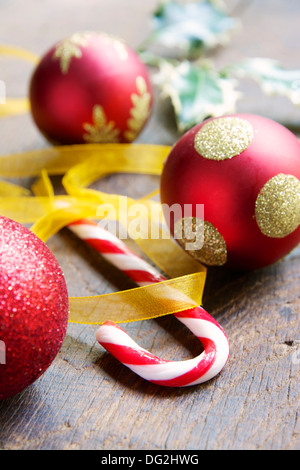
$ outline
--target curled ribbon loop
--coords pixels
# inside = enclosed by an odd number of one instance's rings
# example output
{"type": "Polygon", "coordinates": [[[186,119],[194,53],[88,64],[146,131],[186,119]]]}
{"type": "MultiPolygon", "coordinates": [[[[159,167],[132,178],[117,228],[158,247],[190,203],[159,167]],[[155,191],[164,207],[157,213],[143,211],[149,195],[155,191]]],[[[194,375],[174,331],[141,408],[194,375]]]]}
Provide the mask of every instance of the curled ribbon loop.
{"type": "MultiPolygon", "coordinates": [[[[136,321],[179,312],[201,304],[206,275],[206,269],[190,257],[169,238],[163,238],[160,204],[150,199],[149,195],[139,200],[118,195],[111,195],[85,187],[109,174],[120,172],[160,175],[163,162],[170,148],[162,146],[108,144],[87,146],[57,147],[3,157],[5,165],[0,165],[0,176],[23,177],[31,175],[39,176],[32,187],[30,195],[28,189],[5,182],[0,183],[0,194],[1,214],[23,223],[32,224],[31,230],[45,242],[62,228],[79,219],[90,218],[100,221],[99,208],[108,203],[114,208],[121,224],[130,221],[129,211],[136,203],[144,205],[147,222],[156,226],[159,239],[135,238],[136,242],[153,262],[172,278],[152,286],[139,287],[128,291],[89,297],[78,297],[70,298],[70,322],[93,324],[101,324],[108,320],[119,322],[136,321]],[[55,195],[49,175],[55,175],[63,173],[63,182],[67,195],[55,195]],[[191,303],[183,302],[179,299],[170,298],[169,291],[170,285],[189,298],[191,303]],[[156,207],[156,211],[151,211],[152,204],[156,207]],[[75,158],[71,158],[73,149],[75,158]],[[140,162],[136,168],[136,160],[140,162]]],[[[126,224],[130,235],[130,225],[126,224]]]]}
{"type": "MultiPolygon", "coordinates": [[[[10,98],[5,100],[5,103],[0,103],[0,118],[21,114],[27,113],[30,109],[30,104],[28,98],[10,98]]],[[[39,57],[33,53],[29,51],[14,46],[2,45],[0,43],[0,55],[6,56],[23,60],[35,65],[39,62],[39,57]]]]}

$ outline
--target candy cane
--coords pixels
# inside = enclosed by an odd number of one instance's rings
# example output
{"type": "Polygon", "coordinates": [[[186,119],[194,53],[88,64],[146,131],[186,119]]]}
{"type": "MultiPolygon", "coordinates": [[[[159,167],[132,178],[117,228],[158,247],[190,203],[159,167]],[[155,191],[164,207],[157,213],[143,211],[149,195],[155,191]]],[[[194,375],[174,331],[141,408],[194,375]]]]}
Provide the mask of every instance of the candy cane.
{"type": "MultiPolygon", "coordinates": [[[[229,344],[226,334],[216,320],[201,307],[191,309],[174,314],[174,316],[190,329],[203,345],[204,351],[198,356],[192,359],[181,361],[170,361],[161,359],[141,347],[121,328],[113,322],[108,321],[101,325],[96,334],[97,341],[110,353],[122,363],[143,378],[155,384],[173,387],[182,387],[199,384],[208,381],[219,373],[225,365],[229,356],[229,344]]],[[[70,230],[89,245],[96,249],[102,256],[132,279],[137,285],[144,286],[167,280],[159,272],[127,247],[122,241],[94,222],[85,220],[81,220],[73,223],[68,226],[70,230]]]]}

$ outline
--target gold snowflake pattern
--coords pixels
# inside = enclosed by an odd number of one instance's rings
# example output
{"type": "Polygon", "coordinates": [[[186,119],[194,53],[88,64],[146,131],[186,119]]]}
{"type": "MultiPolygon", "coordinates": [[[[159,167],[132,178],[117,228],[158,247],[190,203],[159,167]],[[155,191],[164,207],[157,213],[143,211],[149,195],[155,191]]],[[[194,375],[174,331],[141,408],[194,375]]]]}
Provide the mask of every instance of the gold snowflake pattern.
{"type": "Polygon", "coordinates": [[[112,45],[112,46],[120,61],[126,61],[128,58],[128,50],[126,45],[123,41],[123,40],[115,36],[102,32],[101,33],[97,33],[106,41],[107,44],[112,45]]]}
{"type": "Polygon", "coordinates": [[[93,109],[93,124],[88,123],[84,123],[83,127],[86,132],[83,136],[83,139],[88,143],[115,143],[119,142],[119,136],[120,132],[119,129],[115,128],[115,123],[112,121],[107,122],[107,118],[105,113],[103,107],[99,105],[95,105],[93,109]]]}
{"type": "Polygon", "coordinates": [[[147,120],[149,116],[150,112],[151,98],[151,94],[149,93],[145,79],[141,76],[138,76],[136,80],[136,85],[138,94],[134,93],[131,95],[131,99],[133,106],[130,111],[131,118],[127,122],[128,130],[124,134],[127,140],[131,142],[135,139],[143,127],[147,120]]]}
{"type": "Polygon", "coordinates": [[[68,73],[71,61],[73,58],[80,59],[82,56],[82,52],[81,47],[86,47],[91,36],[91,33],[86,32],[84,33],[76,33],[71,36],[67,39],[59,43],[56,47],[55,51],[53,55],[54,60],[60,59],[60,64],[61,71],[64,75],[68,73]]]}
{"type": "Polygon", "coordinates": [[[111,42],[116,53],[120,61],[126,61],[128,58],[128,51],[125,44],[124,45],[123,41],[113,36],[107,36],[107,39],[111,42]]]}

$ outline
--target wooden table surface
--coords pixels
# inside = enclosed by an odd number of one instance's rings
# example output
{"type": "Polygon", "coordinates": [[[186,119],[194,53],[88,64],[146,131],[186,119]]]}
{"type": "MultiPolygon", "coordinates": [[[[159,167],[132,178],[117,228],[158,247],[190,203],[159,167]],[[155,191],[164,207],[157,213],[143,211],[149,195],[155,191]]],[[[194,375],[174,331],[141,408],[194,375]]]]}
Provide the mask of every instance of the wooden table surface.
{"type": "MultiPolygon", "coordinates": [[[[300,367],[299,308],[300,252],[298,248],[282,261],[268,268],[248,273],[234,273],[209,267],[204,296],[204,306],[224,328],[230,338],[231,351],[229,362],[218,377],[203,385],[186,389],[170,389],[151,384],[138,377],[105,352],[95,340],[95,327],[70,324],[62,348],[53,364],[38,381],[16,397],[0,402],[0,449],[138,449],[159,450],[270,449],[289,450],[299,448],[299,375],[300,367]]],[[[63,0],[25,0],[0,0],[0,43],[14,44],[41,54],[59,39],[80,30],[102,30],[121,37],[135,49],[147,35],[150,15],[157,4],[156,0],[63,0]]],[[[300,3],[296,0],[269,0],[235,1],[225,1],[230,11],[241,18],[243,26],[229,46],[216,52],[215,61],[219,65],[247,57],[261,56],[280,60],[284,66],[299,70],[299,27],[300,3]]],[[[129,288],[128,281],[67,231],[63,231],[49,240],[48,245],[57,258],[65,274],[70,296],[99,294],[129,288]]],[[[157,320],[131,323],[123,326],[139,344],[164,358],[177,360],[195,356],[198,347],[184,327],[172,317],[168,316],[157,320]]],[[[244,96],[238,105],[238,111],[262,114],[283,123],[300,136],[300,109],[295,109],[286,98],[265,97],[257,86],[246,79],[241,86],[244,96]]],[[[29,115],[4,119],[0,123],[0,155],[49,146],[38,132],[29,115]]],[[[172,145],[178,138],[168,104],[157,100],[152,118],[137,142],[172,145]]],[[[158,178],[145,176],[120,175],[109,177],[99,183],[101,190],[118,192],[136,197],[158,187],[158,178]]],[[[29,64],[1,59],[0,78],[6,82],[8,96],[25,96],[32,68],[29,64]]]]}

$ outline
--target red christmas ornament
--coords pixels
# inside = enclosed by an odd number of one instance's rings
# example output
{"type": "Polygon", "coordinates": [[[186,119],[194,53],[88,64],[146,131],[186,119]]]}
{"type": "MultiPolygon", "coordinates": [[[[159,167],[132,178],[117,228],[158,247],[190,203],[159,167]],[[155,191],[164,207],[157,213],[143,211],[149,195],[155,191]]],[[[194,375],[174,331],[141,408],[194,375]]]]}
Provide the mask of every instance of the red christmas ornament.
{"type": "Polygon", "coordinates": [[[65,144],[123,142],[133,142],[144,127],[150,115],[153,99],[151,86],[146,66],[142,63],[137,54],[120,40],[103,33],[85,32],[74,34],[68,38],[56,44],[41,60],[33,74],[30,86],[30,98],[32,115],[36,124],[40,130],[50,141],[65,144]]]}
{"type": "Polygon", "coordinates": [[[171,232],[181,246],[202,263],[209,265],[225,266],[241,269],[256,269],[272,264],[290,252],[300,241],[300,144],[297,138],[285,127],[269,119],[260,116],[247,114],[236,114],[231,116],[209,119],[189,130],[172,149],[164,167],[161,180],[161,199],[171,232]],[[173,219],[169,216],[169,207],[177,203],[180,209],[173,219]],[[199,205],[204,205],[204,216],[199,215],[199,209],[199,205]],[[201,232],[203,237],[200,243],[200,237],[194,235],[201,232]],[[192,241],[192,245],[186,245],[192,241]]]}
{"type": "Polygon", "coordinates": [[[0,399],[5,399],[18,393],[34,382],[50,365],[58,353],[66,333],[68,318],[68,295],[64,276],[54,256],[43,242],[25,227],[7,218],[0,217],[0,360],[0,399]]]}

